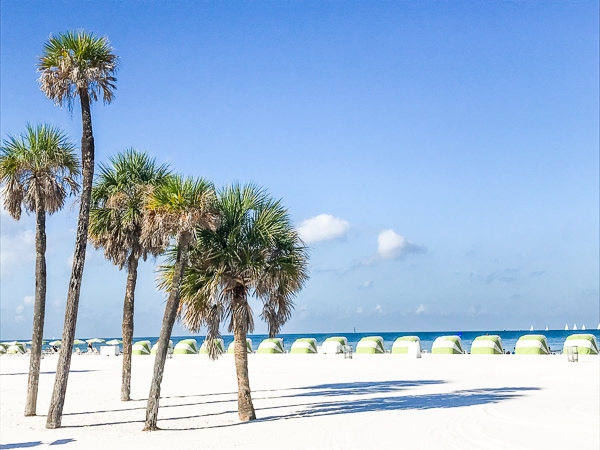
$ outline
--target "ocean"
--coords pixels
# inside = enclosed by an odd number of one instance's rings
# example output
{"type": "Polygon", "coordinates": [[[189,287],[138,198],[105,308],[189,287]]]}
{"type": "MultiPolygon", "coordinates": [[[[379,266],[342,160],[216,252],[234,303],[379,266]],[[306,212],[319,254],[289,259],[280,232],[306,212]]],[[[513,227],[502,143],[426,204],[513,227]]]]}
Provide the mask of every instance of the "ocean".
{"type": "MultiPolygon", "coordinates": [[[[461,339],[464,348],[469,352],[473,340],[478,336],[487,334],[500,336],[505,350],[513,351],[517,341],[521,336],[531,334],[540,334],[545,336],[552,351],[561,351],[567,337],[573,334],[585,333],[595,335],[597,341],[600,341],[600,330],[593,329],[589,330],[559,330],[509,331],[505,330],[501,331],[488,330],[476,331],[413,332],[384,332],[350,333],[339,332],[325,333],[283,334],[276,336],[283,339],[285,349],[289,351],[294,341],[299,338],[316,338],[317,345],[321,345],[326,338],[333,336],[345,336],[350,344],[355,350],[357,343],[365,336],[381,336],[384,340],[384,346],[386,350],[391,350],[393,343],[398,337],[410,335],[419,336],[422,350],[430,351],[433,342],[437,337],[447,335],[458,335],[461,339]]],[[[182,339],[195,338],[199,347],[204,340],[204,335],[190,335],[188,336],[171,336],[172,340],[175,344],[182,339]]],[[[263,339],[268,339],[268,335],[260,334],[248,335],[252,342],[255,350],[263,339]]],[[[158,336],[136,336],[133,341],[148,340],[153,344],[158,340],[158,336]]],[[[222,335],[226,349],[233,340],[233,335],[222,335]]],[[[87,344],[76,346],[82,350],[86,349],[87,344]]],[[[102,337],[106,340],[115,339],[112,337],[102,337]]]]}

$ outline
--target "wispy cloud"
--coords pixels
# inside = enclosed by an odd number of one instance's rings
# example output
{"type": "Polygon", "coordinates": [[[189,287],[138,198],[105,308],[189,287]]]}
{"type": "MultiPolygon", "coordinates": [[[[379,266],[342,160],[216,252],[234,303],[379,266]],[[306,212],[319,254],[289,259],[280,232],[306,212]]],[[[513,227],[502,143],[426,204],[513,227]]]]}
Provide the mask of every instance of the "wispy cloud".
{"type": "Polygon", "coordinates": [[[364,281],[358,288],[359,290],[363,290],[372,288],[374,286],[374,282],[371,280],[366,280],[368,281],[364,281]]]}
{"type": "Polygon", "coordinates": [[[302,240],[306,243],[312,243],[341,238],[349,231],[350,225],[348,221],[338,218],[328,214],[321,214],[311,218],[307,219],[302,222],[298,228],[298,232],[302,240]]]}
{"type": "Polygon", "coordinates": [[[425,313],[427,311],[427,307],[423,304],[422,304],[415,310],[415,314],[418,315],[425,313]]]}

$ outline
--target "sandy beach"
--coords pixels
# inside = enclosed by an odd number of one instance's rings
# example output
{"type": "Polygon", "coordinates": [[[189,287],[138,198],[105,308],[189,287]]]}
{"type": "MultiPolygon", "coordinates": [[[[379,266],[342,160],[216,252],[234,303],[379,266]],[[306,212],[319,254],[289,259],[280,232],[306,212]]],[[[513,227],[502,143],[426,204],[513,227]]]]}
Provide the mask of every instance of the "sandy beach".
{"type": "Polygon", "coordinates": [[[600,359],[596,356],[580,356],[580,362],[570,363],[565,355],[534,356],[516,355],[424,355],[420,360],[398,355],[355,355],[351,360],[339,355],[253,355],[249,357],[250,378],[258,420],[240,424],[237,417],[235,369],[232,355],[224,355],[215,362],[202,355],[180,355],[167,360],[159,417],[160,432],[141,432],[154,357],[148,356],[133,357],[132,402],[119,401],[121,357],[74,355],[61,429],[45,430],[45,421],[58,357],[48,356],[43,358],[37,417],[23,418],[28,366],[27,356],[0,356],[0,448],[116,449],[121,448],[161,449],[226,449],[237,448],[260,449],[540,449],[563,448],[596,449],[600,448],[600,359]]]}

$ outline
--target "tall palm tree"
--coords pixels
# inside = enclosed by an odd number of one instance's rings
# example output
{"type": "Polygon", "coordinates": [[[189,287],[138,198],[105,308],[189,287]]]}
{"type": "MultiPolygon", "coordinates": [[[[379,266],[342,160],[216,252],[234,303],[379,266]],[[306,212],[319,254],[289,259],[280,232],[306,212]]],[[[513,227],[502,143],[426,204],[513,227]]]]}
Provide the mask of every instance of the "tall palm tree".
{"type": "Polygon", "coordinates": [[[82,162],[82,189],[71,277],[68,290],[61,350],[57,367],[54,387],[46,423],[47,428],[60,428],[69,373],[85,259],[92,185],[94,170],[94,142],[90,104],[101,96],[106,105],[113,100],[116,80],[115,76],[118,59],[106,38],[100,38],[84,31],[62,33],[56,36],[50,36],[44,47],[43,55],[39,58],[38,69],[41,90],[59,106],[65,105],[72,110],[74,100],[78,97],[80,101],[82,120],[81,158],[82,162]]]}
{"type": "Polygon", "coordinates": [[[179,176],[172,176],[162,185],[154,189],[149,195],[146,205],[148,211],[144,218],[144,240],[154,247],[165,246],[174,239],[174,270],[159,337],[152,381],[148,399],[144,431],[158,430],[157,423],[160,392],[169,341],[179,306],[180,298],[180,283],[188,261],[189,248],[195,240],[196,230],[214,227],[217,219],[214,208],[215,194],[213,184],[203,179],[183,178],[179,176]]]}
{"type": "Polygon", "coordinates": [[[123,355],[121,401],[130,401],[132,341],[134,328],[134,296],[136,284],[138,263],[140,258],[146,259],[149,254],[157,256],[163,248],[143,244],[141,240],[143,217],[145,213],[145,201],[149,189],[164,182],[171,172],[166,164],[159,165],[145,153],[130,149],[110,159],[111,166],[101,165],[98,176],[92,190],[92,208],[90,212],[89,239],[96,248],[103,247],[105,256],[121,269],[127,265],[127,278],[123,310],[122,334],[123,340],[123,355]]]}
{"type": "MultiPolygon", "coordinates": [[[[291,223],[288,213],[279,201],[274,200],[263,190],[253,185],[240,186],[236,184],[221,191],[217,203],[220,221],[216,229],[198,229],[196,243],[190,251],[190,261],[182,282],[180,312],[184,324],[192,331],[197,332],[203,324],[207,326],[207,342],[214,342],[219,335],[220,321],[228,321],[228,331],[234,333],[234,346],[235,364],[238,383],[238,414],[241,421],[248,421],[256,418],[252,400],[249,380],[246,335],[254,330],[253,315],[248,299],[254,296],[262,301],[262,318],[267,323],[270,337],[274,337],[291,315],[293,308],[293,298],[308,278],[308,252],[291,223]]],[[[159,287],[169,289],[174,275],[171,253],[169,264],[161,268],[159,287]]],[[[209,351],[212,358],[218,355],[217,346],[211,344],[209,351]]]]}
{"type": "Polygon", "coordinates": [[[36,216],[36,234],[35,241],[36,255],[35,278],[35,293],[32,342],[25,412],[25,416],[36,416],[37,399],[45,313],[46,291],[46,214],[53,214],[62,208],[68,195],[76,193],[79,189],[77,179],[80,174],[80,165],[75,152],[75,147],[62,130],[45,124],[34,126],[27,124],[25,133],[19,137],[9,136],[0,150],[0,182],[4,187],[3,191],[5,208],[14,219],[20,220],[23,206],[27,212],[34,212],[36,216]]]}

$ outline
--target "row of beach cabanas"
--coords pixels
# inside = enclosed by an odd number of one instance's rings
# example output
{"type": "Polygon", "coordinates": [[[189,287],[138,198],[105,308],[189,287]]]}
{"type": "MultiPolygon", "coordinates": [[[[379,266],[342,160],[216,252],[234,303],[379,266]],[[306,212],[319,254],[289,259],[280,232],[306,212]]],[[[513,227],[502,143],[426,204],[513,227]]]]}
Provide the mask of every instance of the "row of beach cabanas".
{"type": "MultiPolygon", "coordinates": [[[[353,351],[358,354],[382,354],[387,353],[384,347],[384,339],[379,336],[371,336],[362,338],[357,344],[355,350],[349,345],[346,337],[340,336],[328,337],[319,347],[315,338],[300,338],[294,341],[289,352],[293,354],[339,354],[353,351]]],[[[542,355],[551,353],[546,337],[542,335],[524,335],[518,339],[514,350],[516,354],[542,355]]],[[[593,334],[574,334],[566,338],[563,348],[563,353],[567,353],[569,347],[577,347],[579,354],[599,354],[598,342],[593,334]]],[[[494,335],[483,335],[475,338],[472,343],[470,350],[471,354],[505,354],[500,336],[494,335]]],[[[453,335],[436,337],[431,349],[431,354],[463,354],[467,353],[459,336],[453,335]]],[[[171,340],[169,346],[169,353],[176,354],[208,354],[208,344],[206,340],[199,348],[195,338],[180,340],[175,346],[171,340]]],[[[393,344],[390,353],[395,354],[418,354],[422,352],[419,336],[404,336],[396,339],[393,344]]],[[[262,340],[255,353],[262,354],[277,354],[286,353],[282,338],[270,338],[262,340]]],[[[133,355],[150,355],[155,353],[157,345],[151,346],[149,339],[133,343],[133,355]]],[[[212,344],[217,346],[221,353],[234,353],[234,342],[230,343],[226,351],[223,339],[216,339],[212,344]]],[[[246,345],[248,353],[254,353],[252,340],[248,337],[246,345]]]]}

